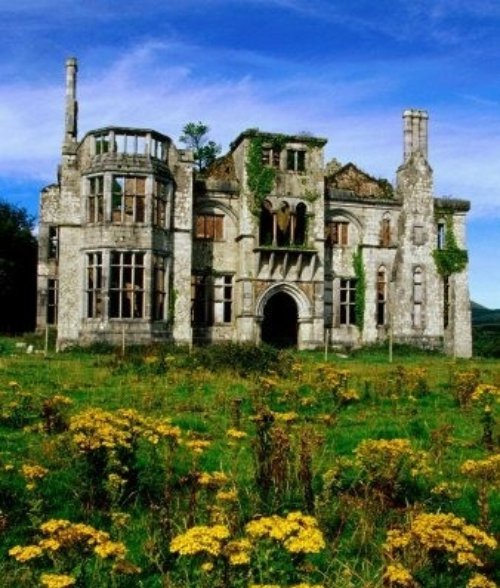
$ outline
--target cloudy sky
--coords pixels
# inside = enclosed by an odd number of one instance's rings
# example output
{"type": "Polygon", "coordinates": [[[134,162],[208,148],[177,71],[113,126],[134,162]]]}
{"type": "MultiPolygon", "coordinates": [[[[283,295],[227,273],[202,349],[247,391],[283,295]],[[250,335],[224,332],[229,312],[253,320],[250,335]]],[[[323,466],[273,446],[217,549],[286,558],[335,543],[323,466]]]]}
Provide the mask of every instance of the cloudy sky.
{"type": "Polygon", "coordinates": [[[211,137],[225,147],[243,130],[250,127],[286,133],[306,132],[329,138],[325,155],[345,163],[352,161],[371,174],[393,180],[402,158],[402,111],[408,107],[429,110],[430,120],[429,160],[434,170],[435,195],[470,199],[472,206],[468,224],[472,299],[491,308],[500,308],[500,4],[495,0],[256,0],[1,0],[0,11],[0,196],[37,214],[39,188],[55,180],[63,128],[64,60],[71,55],[79,59],[78,93],[80,112],[79,133],[110,124],[151,127],[177,139],[185,122],[202,120],[211,127],[211,137]]]}

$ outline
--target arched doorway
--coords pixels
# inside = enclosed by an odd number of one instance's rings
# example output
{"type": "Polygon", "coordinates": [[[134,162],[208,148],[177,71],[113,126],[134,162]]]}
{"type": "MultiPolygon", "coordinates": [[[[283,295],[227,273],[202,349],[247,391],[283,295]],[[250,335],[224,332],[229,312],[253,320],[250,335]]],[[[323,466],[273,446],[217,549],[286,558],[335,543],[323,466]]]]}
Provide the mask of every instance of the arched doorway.
{"type": "Polygon", "coordinates": [[[295,347],[297,344],[298,320],[298,312],[296,303],[292,297],[288,294],[283,292],[278,292],[269,298],[264,308],[261,337],[262,341],[279,348],[295,347]]]}

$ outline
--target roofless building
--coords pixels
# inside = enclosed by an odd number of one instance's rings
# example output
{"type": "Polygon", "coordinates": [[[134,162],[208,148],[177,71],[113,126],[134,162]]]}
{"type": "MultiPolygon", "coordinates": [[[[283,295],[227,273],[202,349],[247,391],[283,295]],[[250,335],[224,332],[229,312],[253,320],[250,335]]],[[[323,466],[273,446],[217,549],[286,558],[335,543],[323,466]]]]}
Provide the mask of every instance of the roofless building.
{"type": "Polygon", "coordinates": [[[428,154],[428,114],[420,110],[405,110],[403,162],[398,169],[395,185],[367,174],[353,164],[323,163],[326,139],[304,135],[284,135],[249,129],[238,135],[227,153],[201,174],[195,169],[192,152],[178,148],[170,137],[154,130],[115,126],[96,129],[79,138],[77,132],[78,112],[76,96],[77,64],[74,58],[66,62],[66,113],[64,138],[57,182],[42,189],[40,207],[38,291],[38,327],[56,326],[59,347],[100,341],[138,343],[161,341],[204,343],[227,341],[269,342],[275,345],[309,349],[328,344],[352,347],[392,340],[446,351],[457,356],[471,356],[471,332],[465,235],[468,201],[434,197],[428,154]]]}

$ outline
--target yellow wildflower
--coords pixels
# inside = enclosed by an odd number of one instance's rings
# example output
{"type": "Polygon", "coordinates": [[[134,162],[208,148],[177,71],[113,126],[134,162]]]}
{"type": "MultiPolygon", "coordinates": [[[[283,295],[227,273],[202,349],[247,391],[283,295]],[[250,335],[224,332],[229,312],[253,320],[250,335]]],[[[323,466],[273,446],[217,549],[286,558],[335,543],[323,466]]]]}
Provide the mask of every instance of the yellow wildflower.
{"type": "Polygon", "coordinates": [[[18,561],[22,563],[41,556],[43,555],[43,550],[37,545],[33,545],[23,546],[17,545],[9,550],[9,555],[18,561]]]}
{"type": "Polygon", "coordinates": [[[184,533],[173,538],[170,547],[170,551],[182,555],[194,555],[200,553],[206,553],[210,555],[217,556],[221,553],[222,546],[222,542],[230,536],[229,529],[223,525],[215,525],[211,527],[207,526],[198,526],[192,527],[184,533]]]}
{"type": "Polygon", "coordinates": [[[481,574],[476,574],[470,578],[465,588],[497,588],[497,584],[489,579],[485,576],[481,574]]]}
{"type": "Polygon", "coordinates": [[[41,585],[47,588],[66,588],[72,586],[76,583],[76,579],[71,576],[60,574],[50,574],[42,574],[40,578],[41,585]]]}
{"type": "Polygon", "coordinates": [[[229,481],[228,477],[224,472],[218,471],[213,472],[201,472],[198,476],[198,483],[203,486],[212,487],[216,488],[225,484],[229,481]]]}
{"type": "Polygon", "coordinates": [[[126,553],[126,549],[123,543],[119,542],[107,541],[106,542],[99,544],[95,546],[94,551],[100,558],[105,559],[109,557],[116,558],[120,559],[124,557],[126,553]]]}
{"type": "Polygon", "coordinates": [[[386,583],[390,586],[395,588],[398,587],[408,587],[413,586],[413,579],[411,574],[405,567],[400,564],[389,564],[383,576],[384,583],[386,583]]]}
{"type": "Polygon", "coordinates": [[[232,429],[228,429],[226,433],[229,438],[233,440],[239,440],[244,438],[248,436],[246,432],[231,428],[232,429]]]}
{"type": "Polygon", "coordinates": [[[252,538],[268,538],[273,539],[279,542],[291,553],[317,553],[325,547],[325,543],[322,533],[317,526],[317,522],[314,517],[305,515],[299,512],[291,512],[284,518],[277,515],[273,515],[269,517],[265,517],[249,522],[246,526],[246,532],[252,538]]]}

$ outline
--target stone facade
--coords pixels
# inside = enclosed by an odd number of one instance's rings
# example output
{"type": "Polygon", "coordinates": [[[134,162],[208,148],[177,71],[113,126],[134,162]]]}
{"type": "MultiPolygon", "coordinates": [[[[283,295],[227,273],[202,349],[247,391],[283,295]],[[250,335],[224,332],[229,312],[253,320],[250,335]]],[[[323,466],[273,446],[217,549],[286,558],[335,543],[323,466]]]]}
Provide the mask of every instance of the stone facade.
{"type": "Polygon", "coordinates": [[[471,332],[467,268],[463,262],[447,272],[438,271],[435,251],[464,254],[466,201],[433,197],[432,171],[427,160],[427,114],[419,110],[404,111],[403,163],[397,171],[396,185],[369,175],[352,164],[342,165],[335,160],[325,165],[323,153],[326,139],[302,135],[278,135],[250,129],[238,135],[228,153],[201,173],[195,169],[192,152],[177,148],[169,137],[150,129],[107,127],[88,132],[80,141],[77,136],[76,59],[66,63],[66,124],[58,182],[41,191],[38,288],[38,327],[56,326],[59,347],[102,341],[115,343],[251,341],[309,349],[328,344],[348,348],[391,340],[444,350],[450,354],[466,357],[471,355],[471,332]]]}

